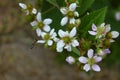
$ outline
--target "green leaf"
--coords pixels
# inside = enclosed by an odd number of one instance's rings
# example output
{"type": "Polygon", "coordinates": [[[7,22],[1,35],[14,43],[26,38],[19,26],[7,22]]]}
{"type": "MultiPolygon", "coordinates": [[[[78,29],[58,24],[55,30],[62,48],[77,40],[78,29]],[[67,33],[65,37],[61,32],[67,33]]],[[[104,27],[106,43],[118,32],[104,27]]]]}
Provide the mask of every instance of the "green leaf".
{"type": "Polygon", "coordinates": [[[80,3],[78,8],[77,9],[77,10],[81,16],[84,12],[85,13],[86,10],[91,6],[94,1],[95,0],[79,0],[79,4],[80,3]]]}
{"type": "Polygon", "coordinates": [[[80,52],[77,48],[73,47],[72,46],[72,51],[79,56],[80,56],[80,52]]]}
{"type": "Polygon", "coordinates": [[[96,11],[92,12],[88,15],[84,16],[81,20],[81,22],[80,26],[78,30],[79,34],[82,34],[78,37],[84,37],[88,35],[86,35],[88,32],[88,30],[91,30],[91,27],[93,23],[97,25],[99,25],[104,22],[104,20],[107,8],[106,7],[101,9],[100,9],[96,11]]]}

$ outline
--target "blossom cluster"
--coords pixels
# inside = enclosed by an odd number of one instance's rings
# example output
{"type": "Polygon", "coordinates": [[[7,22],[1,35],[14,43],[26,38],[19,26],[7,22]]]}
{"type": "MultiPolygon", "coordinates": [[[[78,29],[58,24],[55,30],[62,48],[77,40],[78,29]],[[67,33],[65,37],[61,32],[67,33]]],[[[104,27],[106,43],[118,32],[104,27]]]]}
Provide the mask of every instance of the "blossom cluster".
{"type": "Polygon", "coordinates": [[[59,53],[66,52],[66,51],[70,53],[66,58],[66,61],[70,64],[75,64],[75,63],[83,65],[83,68],[81,68],[87,72],[90,70],[93,70],[98,72],[101,71],[100,67],[96,64],[101,61],[107,54],[111,53],[110,49],[110,44],[116,41],[114,39],[118,37],[119,36],[119,32],[115,31],[111,31],[111,28],[109,24],[107,25],[104,24],[106,23],[101,23],[103,24],[96,26],[94,23],[90,26],[92,26],[92,30],[87,31],[89,34],[89,36],[93,36],[94,38],[93,42],[87,41],[83,38],[79,38],[78,35],[80,35],[77,30],[80,25],[81,21],[80,20],[79,14],[76,10],[76,9],[78,6],[76,2],[70,2],[72,3],[66,2],[68,3],[66,7],[62,7],[60,8],[60,12],[62,13],[64,17],[62,18],[60,23],[61,27],[63,26],[67,27],[66,30],[59,29],[58,32],[53,28],[52,29],[50,25],[52,24],[53,20],[50,18],[42,19],[42,15],[41,12],[37,11],[33,6],[27,5],[23,3],[19,3],[19,6],[25,11],[27,15],[32,14],[36,15],[34,20],[29,23],[36,32],[37,36],[42,38],[41,40],[37,40],[37,43],[41,43],[48,47],[55,47],[55,50],[59,53]],[[78,50],[79,50],[80,53],[77,54],[82,54],[77,57],[75,57],[71,55],[73,51],[73,47],[78,50]],[[86,45],[89,45],[86,47],[88,48],[83,49],[84,45],[83,43],[91,43],[86,45]]]}

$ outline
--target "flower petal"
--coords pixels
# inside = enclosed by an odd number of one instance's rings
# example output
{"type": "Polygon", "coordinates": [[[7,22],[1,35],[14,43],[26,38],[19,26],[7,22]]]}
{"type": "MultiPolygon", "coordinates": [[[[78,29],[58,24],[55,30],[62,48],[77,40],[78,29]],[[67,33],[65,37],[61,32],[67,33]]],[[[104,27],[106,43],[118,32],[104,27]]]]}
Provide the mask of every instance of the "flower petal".
{"type": "Polygon", "coordinates": [[[43,39],[46,34],[47,36],[47,33],[43,32],[41,32],[41,35],[43,39]]]}
{"type": "Polygon", "coordinates": [[[37,12],[37,11],[34,7],[32,10],[33,15],[34,14],[38,13],[37,12]]]}
{"type": "Polygon", "coordinates": [[[71,30],[70,34],[69,34],[71,38],[75,36],[77,31],[76,32],[76,27],[75,27],[71,30]]]}
{"type": "Polygon", "coordinates": [[[19,3],[19,6],[24,9],[27,9],[27,5],[22,3],[19,3]]]}
{"type": "Polygon", "coordinates": [[[49,32],[50,30],[50,26],[46,25],[43,27],[43,29],[44,31],[49,32]]]}
{"type": "Polygon", "coordinates": [[[57,51],[58,52],[62,52],[63,51],[63,47],[59,48],[58,46],[57,51]]]}
{"type": "Polygon", "coordinates": [[[78,61],[79,59],[79,62],[83,63],[87,63],[87,58],[82,56],[80,57],[79,57],[78,61]]]}
{"type": "Polygon", "coordinates": [[[51,37],[52,36],[55,30],[56,29],[52,29],[50,32],[51,37]]]}
{"type": "Polygon", "coordinates": [[[65,15],[66,13],[67,15],[67,9],[64,7],[60,9],[60,12],[65,15]]]}
{"type": "Polygon", "coordinates": [[[111,34],[112,34],[112,38],[117,38],[119,36],[119,32],[116,31],[112,31],[111,34]]]}
{"type": "Polygon", "coordinates": [[[89,58],[92,58],[93,56],[93,51],[94,53],[93,49],[89,49],[87,54],[89,58]]]}
{"type": "Polygon", "coordinates": [[[97,33],[93,31],[88,31],[88,33],[92,35],[96,35],[97,33]]]}
{"type": "Polygon", "coordinates": [[[61,39],[57,44],[57,48],[63,48],[65,44],[61,39]]]}
{"type": "Polygon", "coordinates": [[[73,40],[72,43],[73,48],[74,47],[79,46],[79,42],[77,40],[73,40]]]}
{"type": "Polygon", "coordinates": [[[103,51],[105,54],[110,53],[112,52],[108,49],[106,49],[103,51]]]}
{"type": "Polygon", "coordinates": [[[101,27],[105,27],[105,23],[103,23],[99,26],[101,27]]]}
{"type": "Polygon", "coordinates": [[[111,29],[110,25],[106,25],[105,31],[106,33],[110,31],[111,29]]]}
{"type": "Polygon", "coordinates": [[[52,46],[53,42],[52,40],[48,40],[47,44],[50,46],[52,46]]]}
{"type": "Polygon", "coordinates": [[[64,37],[65,36],[65,32],[63,30],[59,30],[58,33],[58,34],[60,37],[64,37]]]}
{"type": "Polygon", "coordinates": [[[99,72],[101,70],[99,66],[95,64],[93,66],[92,64],[92,69],[95,71],[99,72]]]}
{"type": "Polygon", "coordinates": [[[85,64],[83,68],[87,73],[90,69],[90,65],[89,64],[85,64]]]}
{"type": "Polygon", "coordinates": [[[36,26],[38,24],[36,23],[38,22],[34,21],[30,23],[32,27],[33,26],[36,26]]]}
{"type": "Polygon", "coordinates": [[[71,5],[70,3],[69,10],[74,11],[75,11],[75,10],[77,6],[77,4],[76,3],[72,3],[71,5]]]}
{"type": "Polygon", "coordinates": [[[75,10],[74,15],[77,17],[79,17],[79,13],[76,11],[75,10]]]}
{"type": "Polygon", "coordinates": [[[72,56],[68,56],[66,59],[66,60],[69,64],[73,64],[75,61],[75,60],[72,56]]]}
{"type": "Polygon", "coordinates": [[[67,49],[67,51],[72,51],[71,46],[69,45],[67,45],[63,48],[67,49]]]}
{"type": "Polygon", "coordinates": [[[41,14],[42,13],[38,12],[37,17],[37,21],[40,22],[41,20],[41,14]]]}
{"type": "Polygon", "coordinates": [[[41,36],[42,31],[38,28],[36,30],[37,36],[41,36]]]}
{"type": "Polygon", "coordinates": [[[94,24],[92,24],[92,30],[95,31],[97,30],[97,26],[94,24]]]}
{"type": "Polygon", "coordinates": [[[63,17],[65,18],[62,18],[61,22],[61,26],[62,26],[66,25],[68,21],[68,17],[63,17]]]}
{"type": "Polygon", "coordinates": [[[45,43],[45,41],[43,40],[38,40],[37,43],[45,43]]]}
{"type": "Polygon", "coordinates": [[[70,24],[75,24],[75,18],[71,18],[70,20],[70,24]]]}
{"type": "Polygon", "coordinates": [[[48,18],[49,19],[46,19],[42,22],[47,25],[48,25],[52,23],[52,19],[48,18]]]}
{"type": "Polygon", "coordinates": [[[102,59],[102,57],[94,56],[95,62],[100,62],[102,59]]]}

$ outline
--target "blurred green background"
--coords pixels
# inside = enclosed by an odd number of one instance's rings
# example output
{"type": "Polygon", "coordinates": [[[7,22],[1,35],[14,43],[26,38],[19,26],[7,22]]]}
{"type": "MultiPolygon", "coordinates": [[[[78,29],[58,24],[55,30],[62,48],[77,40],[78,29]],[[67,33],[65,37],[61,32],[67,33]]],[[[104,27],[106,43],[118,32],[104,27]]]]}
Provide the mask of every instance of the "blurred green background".
{"type": "MultiPolygon", "coordinates": [[[[68,65],[67,63],[63,63],[63,65],[60,64],[55,61],[56,59],[56,53],[48,49],[45,49],[42,44],[41,46],[40,44],[36,45],[33,49],[30,49],[35,38],[37,38],[35,32],[32,30],[30,25],[21,9],[18,5],[19,2],[31,3],[32,4],[37,8],[42,7],[43,17],[43,18],[48,17],[52,18],[54,20],[52,25],[50,25],[58,30],[61,26],[58,24],[63,16],[62,15],[58,9],[59,8],[63,6],[65,6],[64,0],[16,0],[12,1],[8,0],[2,0],[4,1],[0,1],[0,80],[89,80],[89,76],[85,72],[81,71],[75,66],[68,65]]],[[[120,0],[79,0],[81,5],[80,7],[86,9],[86,11],[79,10],[80,13],[81,11],[81,16],[79,17],[83,17],[88,11],[90,13],[96,10],[100,9],[104,7],[108,7],[106,15],[105,20],[106,23],[111,24],[112,30],[115,30],[120,32],[120,21],[116,21],[115,17],[115,13],[119,11],[120,11],[120,0]],[[89,3],[88,7],[84,6],[85,2],[89,2],[89,3]]],[[[111,48],[112,53],[107,56],[100,64],[102,71],[99,73],[95,73],[94,77],[93,75],[94,80],[120,80],[120,76],[119,75],[120,71],[119,66],[120,68],[120,36],[116,41],[111,48]]]]}

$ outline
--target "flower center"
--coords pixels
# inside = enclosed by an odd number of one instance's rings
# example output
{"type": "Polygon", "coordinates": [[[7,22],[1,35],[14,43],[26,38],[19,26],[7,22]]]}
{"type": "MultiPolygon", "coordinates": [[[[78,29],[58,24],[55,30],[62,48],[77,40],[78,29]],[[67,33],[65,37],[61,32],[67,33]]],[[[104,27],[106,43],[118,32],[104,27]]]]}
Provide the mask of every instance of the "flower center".
{"type": "Polygon", "coordinates": [[[66,43],[70,43],[71,41],[71,39],[70,38],[66,36],[66,37],[63,38],[63,41],[66,43]]]}
{"type": "Polygon", "coordinates": [[[92,65],[93,64],[95,63],[95,59],[93,58],[89,58],[88,60],[88,64],[92,65]]]}
{"type": "Polygon", "coordinates": [[[49,40],[50,39],[50,35],[48,34],[47,34],[44,36],[44,40],[49,40]]]}
{"type": "Polygon", "coordinates": [[[43,22],[39,22],[38,25],[38,26],[41,30],[44,26],[43,22]]]}
{"type": "Polygon", "coordinates": [[[33,7],[31,6],[33,5],[29,4],[27,5],[27,9],[31,12],[33,7]]]}
{"type": "Polygon", "coordinates": [[[105,30],[105,28],[103,27],[98,27],[98,34],[103,34],[105,30]]]}
{"type": "Polygon", "coordinates": [[[72,11],[68,11],[67,16],[71,18],[74,17],[74,12],[72,11]]]}

